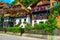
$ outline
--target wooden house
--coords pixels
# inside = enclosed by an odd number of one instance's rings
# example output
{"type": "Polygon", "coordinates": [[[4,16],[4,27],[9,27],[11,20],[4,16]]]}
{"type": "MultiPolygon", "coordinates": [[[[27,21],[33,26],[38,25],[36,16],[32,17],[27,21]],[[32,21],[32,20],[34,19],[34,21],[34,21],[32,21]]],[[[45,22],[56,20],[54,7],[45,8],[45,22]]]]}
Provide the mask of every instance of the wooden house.
{"type": "Polygon", "coordinates": [[[3,17],[3,12],[2,14],[3,10],[3,4],[5,4],[0,2],[0,27],[1,29],[3,25],[3,21],[1,20],[3,20],[2,15],[3,17]]]}
{"type": "Polygon", "coordinates": [[[8,11],[10,7],[6,4],[4,2],[0,2],[0,26],[2,26],[2,28],[7,24],[6,20],[8,20],[3,16],[9,16],[5,14],[8,14],[8,11]]]}
{"type": "Polygon", "coordinates": [[[40,23],[44,22],[44,24],[47,20],[49,12],[50,5],[50,1],[48,0],[38,0],[37,2],[30,5],[31,9],[30,7],[32,18],[32,25],[33,27],[35,23],[40,23]]]}
{"type": "Polygon", "coordinates": [[[10,21],[10,25],[12,22],[13,26],[15,24],[22,24],[28,22],[26,23],[30,23],[30,17],[29,10],[26,9],[20,2],[16,2],[13,6],[12,4],[10,11],[9,9],[10,13],[10,17],[9,18],[11,22],[10,21]]]}
{"type": "Polygon", "coordinates": [[[15,4],[11,5],[6,4],[3,2],[0,3],[0,16],[4,18],[2,18],[3,20],[4,21],[1,20],[4,28],[4,26],[10,26],[11,26],[11,27],[15,25],[13,24],[24,24],[22,23],[26,24],[24,23],[30,23],[30,15],[29,10],[27,10],[18,0],[15,4]]]}
{"type": "MultiPolygon", "coordinates": [[[[56,0],[38,0],[36,3],[34,3],[29,6],[28,9],[23,6],[18,0],[15,4],[11,5],[5,4],[4,2],[0,2],[0,21],[3,24],[3,28],[6,25],[6,26],[11,26],[11,27],[17,24],[23,24],[23,23],[26,24],[26,23],[32,24],[32,26],[34,26],[34,24],[36,24],[36,23],[42,23],[42,22],[45,23],[47,20],[48,18],[48,16],[50,12],[49,10],[52,7],[56,6],[58,3],[56,0]],[[28,10],[29,9],[29,10],[28,10]]],[[[60,25],[60,21],[59,20],[60,19],[60,15],[56,17],[56,20],[57,20],[57,25],[60,25]]],[[[59,1],[59,0],[58,0],[59,1]]]]}
{"type": "MultiPolygon", "coordinates": [[[[31,10],[32,20],[32,25],[34,26],[35,23],[46,22],[48,18],[49,13],[50,13],[49,9],[55,6],[59,3],[60,3],[60,0],[39,0],[35,3],[32,4],[27,8],[31,10]]],[[[59,25],[60,27],[60,20],[59,22],[60,16],[60,15],[56,17],[58,27],[59,25]]]]}

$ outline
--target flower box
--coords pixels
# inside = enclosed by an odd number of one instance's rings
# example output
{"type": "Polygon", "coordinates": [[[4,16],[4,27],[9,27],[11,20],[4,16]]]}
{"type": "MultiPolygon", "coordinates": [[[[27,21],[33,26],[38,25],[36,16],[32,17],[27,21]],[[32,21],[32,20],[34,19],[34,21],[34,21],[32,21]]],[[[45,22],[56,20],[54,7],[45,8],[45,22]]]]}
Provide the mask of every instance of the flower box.
{"type": "Polygon", "coordinates": [[[37,8],[32,8],[32,12],[43,11],[45,10],[45,7],[37,7],[39,8],[35,7],[37,8]]]}

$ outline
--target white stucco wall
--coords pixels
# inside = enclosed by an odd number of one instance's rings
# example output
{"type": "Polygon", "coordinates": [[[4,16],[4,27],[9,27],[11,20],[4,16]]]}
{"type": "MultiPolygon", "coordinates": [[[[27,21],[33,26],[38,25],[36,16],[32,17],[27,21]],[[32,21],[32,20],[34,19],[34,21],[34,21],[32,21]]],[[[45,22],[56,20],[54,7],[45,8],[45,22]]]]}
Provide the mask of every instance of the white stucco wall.
{"type": "Polygon", "coordinates": [[[30,24],[30,18],[28,16],[26,19],[26,22],[30,24]]]}
{"type": "Polygon", "coordinates": [[[18,23],[21,19],[22,24],[24,21],[24,19],[26,19],[26,22],[29,23],[30,23],[30,18],[28,16],[27,18],[16,18],[16,24],[18,24],[18,23]]]}
{"type": "Polygon", "coordinates": [[[18,24],[19,20],[20,19],[16,19],[16,24],[18,24]]]}
{"type": "Polygon", "coordinates": [[[16,18],[16,21],[15,21],[17,25],[20,20],[21,20],[22,23],[25,21],[23,20],[27,18],[16,18]]]}
{"type": "Polygon", "coordinates": [[[16,22],[15,20],[16,24],[16,26],[21,19],[21,23],[22,22],[21,24],[23,24],[24,27],[23,21],[24,23],[24,19],[26,19],[26,22],[29,23],[30,23],[30,18],[28,17],[26,18],[16,18],[16,22]]]}
{"type": "MultiPolygon", "coordinates": [[[[47,20],[48,19],[43,19],[41,20],[37,20],[36,19],[37,24],[40,22],[44,22],[44,24],[47,20]]],[[[32,20],[32,26],[34,26],[34,22],[35,20],[32,20]]]]}

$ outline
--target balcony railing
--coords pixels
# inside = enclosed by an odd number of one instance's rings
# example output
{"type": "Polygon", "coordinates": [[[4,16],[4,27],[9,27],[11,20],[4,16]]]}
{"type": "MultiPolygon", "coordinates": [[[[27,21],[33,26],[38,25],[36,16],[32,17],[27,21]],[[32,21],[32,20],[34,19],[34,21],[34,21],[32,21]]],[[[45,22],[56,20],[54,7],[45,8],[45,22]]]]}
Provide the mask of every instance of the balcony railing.
{"type": "Polygon", "coordinates": [[[47,7],[38,7],[36,8],[32,8],[31,13],[41,11],[49,10],[51,8],[47,7]]]}
{"type": "Polygon", "coordinates": [[[9,9],[9,7],[7,6],[2,7],[5,9],[9,9]]]}
{"type": "Polygon", "coordinates": [[[39,17],[34,17],[35,20],[39,19],[43,20],[41,19],[47,19],[47,16],[37,16],[39,17]]]}

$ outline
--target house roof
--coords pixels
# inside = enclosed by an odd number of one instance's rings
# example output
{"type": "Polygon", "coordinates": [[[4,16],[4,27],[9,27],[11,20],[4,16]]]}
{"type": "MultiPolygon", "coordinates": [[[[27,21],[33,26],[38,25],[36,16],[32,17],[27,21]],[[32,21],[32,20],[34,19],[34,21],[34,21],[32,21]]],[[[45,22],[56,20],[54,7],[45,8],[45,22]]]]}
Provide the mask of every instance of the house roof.
{"type": "Polygon", "coordinates": [[[32,4],[32,5],[29,6],[32,8],[38,6],[42,6],[47,4],[50,5],[50,1],[46,1],[38,0],[37,2],[32,4]]]}
{"type": "Polygon", "coordinates": [[[4,2],[0,2],[0,5],[6,4],[4,2]]]}
{"type": "MultiPolygon", "coordinates": [[[[14,7],[19,6],[20,9],[19,12],[23,12],[24,15],[25,13],[25,15],[29,13],[29,9],[28,11],[20,2],[17,2],[10,7],[9,5],[4,3],[5,2],[0,2],[0,6],[3,8],[1,9],[0,10],[6,13],[3,15],[9,16],[15,17],[15,16],[18,11],[14,11],[15,8],[14,7]],[[9,7],[7,11],[5,8],[9,7]],[[7,15],[6,14],[9,12],[9,14],[7,15]]],[[[19,7],[17,7],[17,8],[18,8],[19,7]]],[[[18,15],[18,17],[19,17],[19,16],[18,15]]]]}
{"type": "Polygon", "coordinates": [[[4,3],[5,2],[0,2],[0,10],[4,12],[5,13],[7,13],[8,10],[5,10],[6,8],[9,9],[9,8],[8,4],[4,3]]]}
{"type": "Polygon", "coordinates": [[[20,2],[17,2],[11,7],[20,6],[20,9],[25,11],[28,12],[30,11],[26,9],[20,2]]]}

